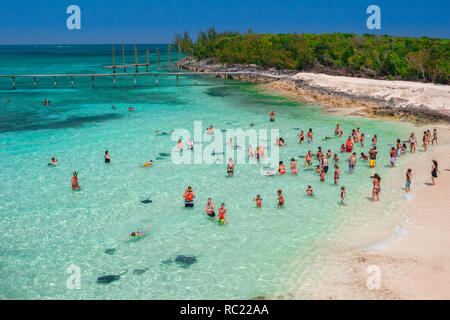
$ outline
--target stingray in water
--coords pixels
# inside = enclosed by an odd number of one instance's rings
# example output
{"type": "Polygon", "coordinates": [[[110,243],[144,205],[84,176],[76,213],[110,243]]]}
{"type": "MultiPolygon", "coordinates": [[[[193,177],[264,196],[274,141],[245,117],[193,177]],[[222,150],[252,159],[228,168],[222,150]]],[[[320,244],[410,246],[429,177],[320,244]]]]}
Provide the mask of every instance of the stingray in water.
{"type": "Polygon", "coordinates": [[[108,275],[102,276],[97,278],[97,283],[106,284],[108,284],[114,281],[119,280],[121,276],[127,272],[128,271],[125,271],[117,275],[108,275]]]}
{"type": "Polygon", "coordinates": [[[159,153],[160,156],[165,157],[169,156],[172,154],[164,153],[159,153]]]}
{"type": "Polygon", "coordinates": [[[109,254],[111,255],[115,253],[116,249],[114,248],[109,248],[104,251],[106,253],[104,254],[109,254]]]}
{"type": "Polygon", "coordinates": [[[141,275],[145,273],[148,269],[149,268],[146,268],[142,269],[134,269],[133,272],[134,275],[141,275]]]}
{"type": "Polygon", "coordinates": [[[148,199],[140,201],[145,204],[153,203],[152,202],[152,200],[148,199]]]}
{"type": "Polygon", "coordinates": [[[175,260],[175,262],[182,265],[186,267],[191,265],[197,262],[197,261],[196,257],[192,256],[190,256],[178,255],[175,260]]]}
{"type": "Polygon", "coordinates": [[[165,158],[161,157],[157,157],[156,160],[165,160],[165,158]]]}
{"type": "Polygon", "coordinates": [[[168,265],[173,263],[174,262],[170,259],[167,259],[161,262],[161,263],[165,265],[168,265]]]}

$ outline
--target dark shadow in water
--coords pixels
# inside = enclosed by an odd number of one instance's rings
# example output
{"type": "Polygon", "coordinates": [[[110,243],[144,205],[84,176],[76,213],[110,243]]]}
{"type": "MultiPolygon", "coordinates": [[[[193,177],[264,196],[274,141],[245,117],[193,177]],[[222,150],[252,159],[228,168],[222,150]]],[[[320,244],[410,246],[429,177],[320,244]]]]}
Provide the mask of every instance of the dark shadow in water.
{"type": "Polygon", "coordinates": [[[225,86],[220,86],[222,87],[213,87],[206,90],[206,94],[210,96],[217,97],[222,97],[229,96],[233,94],[233,88],[229,88],[225,86]]]}
{"type": "Polygon", "coordinates": [[[104,115],[86,116],[73,116],[61,121],[41,121],[33,123],[20,123],[20,121],[12,121],[7,122],[3,122],[0,126],[0,132],[7,132],[28,131],[43,130],[54,129],[77,128],[89,123],[96,123],[116,119],[123,117],[122,115],[118,114],[102,114],[104,115]]]}

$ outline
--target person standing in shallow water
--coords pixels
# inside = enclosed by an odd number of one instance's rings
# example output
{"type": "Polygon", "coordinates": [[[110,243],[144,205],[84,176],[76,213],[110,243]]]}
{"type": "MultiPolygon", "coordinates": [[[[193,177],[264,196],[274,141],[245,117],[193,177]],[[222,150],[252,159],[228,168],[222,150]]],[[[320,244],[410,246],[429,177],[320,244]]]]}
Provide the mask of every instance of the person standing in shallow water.
{"type": "Polygon", "coordinates": [[[105,162],[106,163],[110,163],[111,160],[111,156],[109,155],[109,151],[105,151],[105,156],[104,154],[105,162]]]}
{"type": "Polygon", "coordinates": [[[372,201],[379,201],[380,199],[381,185],[380,187],[381,177],[376,173],[371,177],[372,179],[373,188],[372,193],[372,201]]]}
{"type": "Polygon", "coordinates": [[[230,158],[227,164],[227,172],[229,177],[233,176],[234,172],[234,170],[235,166],[233,161],[232,158],[230,158]]]}
{"type": "Polygon", "coordinates": [[[77,171],[74,171],[73,174],[71,181],[72,186],[72,190],[74,191],[76,190],[80,190],[81,188],[78,181],[78,176],[77,178],[78,174],[77,171]]]}
{"type": "Polygon", "coordinates": [[[405,189],[408,194],[410,192],[410,188],[412,175],[412,171],[409,167],[409,169],[407,169],[406,176],[406,180],[405,189]]]}
{"type": "Polygon", "coordinates": [[[435,185],[435,179],[437,179],[438,175],[437,177],[438,167],[438,162],[436,160],[432,160],[432,169],[431,173],[432,185],[435,185]]]}
{"type": "Polygon", "coordinates": [[[412,132],[408,140],[410,147],[410,152],[415,152],[416,150],[416,140],[414,132],[413,134],[412,132]]]}
{"type": "Polygon", "coordinates": [[[285,207],[285,200],[283,194],[282,196],[282,191],[280,188],[277,192],[278,198],[277,197],[278,203],[278,208],[282,208],[285,207]]]}
{"type": "Polygon", "coordinates": [[[272,110],[269,114],[270,117],[270,121],[275,121],[275,116],[276,112],[272,110]]]}

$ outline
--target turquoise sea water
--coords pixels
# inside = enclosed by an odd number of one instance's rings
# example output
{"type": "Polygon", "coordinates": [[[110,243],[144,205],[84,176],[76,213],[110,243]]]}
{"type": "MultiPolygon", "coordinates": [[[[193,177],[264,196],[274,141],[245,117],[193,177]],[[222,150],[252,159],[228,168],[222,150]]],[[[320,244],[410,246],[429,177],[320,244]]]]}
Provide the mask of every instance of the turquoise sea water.
{"type": "MultiPolygon", "coordinates": [[[[76,89],[70,89],[70,81],[58,81],[58,89],[53,89],[52,79],[38,82],[38,89],[32,90],[32,79],[16,79],[16,90],[11,90],[11,79],[0,79],[0,281],[0,299],[249,299],[260,295],[272,296],[290,289],[293,274],[312,279],[321,275],[317,262],[324,244],[339,239],[341,228],[364,215],[390,216],[368,206],[371,189],[370,169],[359,159],[354,175],[347,174],[347,154],[341,156],[341,185],[346,185],[348,206],[339,205],[340,188],[333,185],[332,160],[326,182],[321,184],[313,169],[304,169],[302,157],[309,149],[316,153],[318,146],[336,153],[352,128],[360,127],[366,135],[366,148],[357,146],[354,151],[368,153],[371,135],[378,134],[379,157],[376,171],[385,179],[390,173],[387,151],[398,137],[407,137],[411,127],[397,123],[354,117],[343,117],[322,113],[319,107],[302,105],[289,99],[261,93],[255,85],[203,76],[195,87],[192,78],[181,77],[177,88],[174,78],[160,79],[160,86],[156,88],[153,77],[139,78],[135,88],[131,78],[118,79],[118,88],[112,88],[112,79],[97,79],[95,90],[90,87],[90,79],[76,81],[76,89]],[[192,130],[196,120],[206,125],[213,124],[217,130],[233,128],[248,129],[251,122],[256,122],[255,129],[278,128],[288,145],[280,150],[280,157],[289,169],[289,158],[298,158],[300,174],[269,177],[260,175],[260,165],[238,164],[233,178],[226,177],[226,164],[174,165],[169,158],[155,160],[162,153],[170,153],[176,142],[169,136],[157,136],[153,132],[182,128],[192,130]],[[220,226],[202,214],[208,196],[212,197],[217,207],[225,201],[229,214],[227,226],[220,226]],[[72,263],[81,269],[81,289],[67,289],[66,282],[70,275],[67,270],[72,263]],[[187,185],[191,185],[197,194],[194,210],[184,208],[182,195],[187,185]],[[197,262],[187,267],[161,262],[179,255],[195,255],[197,262]],[[313,129],[316,138],[312,144],[299,145],[296,128],[313,129]],[[146,237],[136,242],[126,242],[126,234],[153,225],[146,237]],[[120,280],[107,284],[95,283],[99,276],[124,273],[120,280]],[[82,192],[72,192],[70,182],[73,170],[78,171],[82,192]],[[345,131],[344,137],[321,141],[321,137],[332,136],[337,121],[345,131]],[[276,209],[276,191],[283,188],[287,208],[276,209]],[[263,197],[263,210],[257,210],[252,200],[257,193],[263,197]],[[310,183],[315,191],[315,197],[305,197],[305,189],[310,183]],[[110,151],[112,163],[108,165],[102,160],[105,149],[110,151]],[[156,161],[153,168],[138,167],[150,158],[156,161]],[[276,122],[268,122],[269,110],[277,110],[276,122]],[[58,167],[47,167],[52,156],[59,160],[58,167]],[[44,97],[51,101],[50,107],[42,104],[44,97]],[[108,248],[115,248],[115,254],[104,254],[108,248]],[[133,106],[136,112],[128,112],[128,106],[133,106]],[[141,203],[148,198],[153,201],[149,204],[141,203]],[[145,269],[137,275],[134,269],[145,269]]],[[[105,73],[101,67],[111,63],[111,48],[107,46],[0,46],[0,74],[65,73],[105,73]]],[[[387,213],[399,203],[392,200],[382,203],[387,213]]],[[[127,62],[133,61],[132,48],[127,48],[127,62]]],[[[156,45],[151,45],[151,61],[155,61],[156,45]]],[[[166,60],[166,45],[161,45],[162,61],[166,60]]],[[[138,46],[142,54],[147,46],[138,46]]]]}

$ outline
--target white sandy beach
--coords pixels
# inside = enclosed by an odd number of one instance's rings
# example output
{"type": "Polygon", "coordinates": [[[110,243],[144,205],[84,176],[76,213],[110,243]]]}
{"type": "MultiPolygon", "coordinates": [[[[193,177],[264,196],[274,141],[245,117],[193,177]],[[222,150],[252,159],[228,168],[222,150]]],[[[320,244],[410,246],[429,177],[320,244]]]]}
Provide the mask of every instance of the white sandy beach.
{"type": "Polygon", "coordinates": [[[425,83],[404,81],[394,81],[338,76],[334,76],[323,74],[301,72],[292,77],[296,80],[302,80],[313,86],[354,95],[363,95],[387,101],[394,101],[398,107],[414,106],[419,107],[424,107],[439,111],[450,115],[450,86],[444,85],[437,85],[429,83],[425,83]]]}

